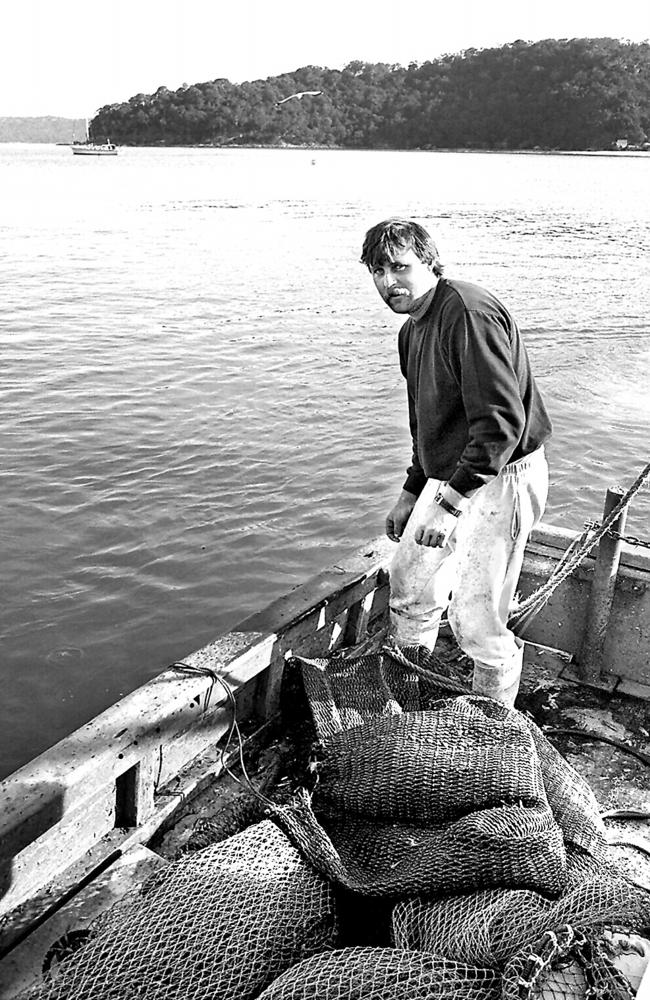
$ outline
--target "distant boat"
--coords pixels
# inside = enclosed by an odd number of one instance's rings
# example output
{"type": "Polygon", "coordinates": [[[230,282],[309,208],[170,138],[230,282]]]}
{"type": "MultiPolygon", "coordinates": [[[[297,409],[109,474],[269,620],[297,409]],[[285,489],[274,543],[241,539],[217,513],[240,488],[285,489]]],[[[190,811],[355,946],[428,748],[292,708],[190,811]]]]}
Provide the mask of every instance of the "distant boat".
{"type": "Polygon", "coordinates": [[[74,155],[91,155],[96,156],[117,155],[118,150],[116,145],[107,138],[103,143],[99,143],[91,141],[88,123],[86,119],[86,138],[85,142],[72,141],[71,148],[74,155]]]}
{"type": "Polygon", "coordinates": [[[115,144],[108,140],[104,143],[97,143],[91,142],[74,144],[70,147],[74,155],[94,155],[96,156],[117,155],[118,150],[115,144]]]}

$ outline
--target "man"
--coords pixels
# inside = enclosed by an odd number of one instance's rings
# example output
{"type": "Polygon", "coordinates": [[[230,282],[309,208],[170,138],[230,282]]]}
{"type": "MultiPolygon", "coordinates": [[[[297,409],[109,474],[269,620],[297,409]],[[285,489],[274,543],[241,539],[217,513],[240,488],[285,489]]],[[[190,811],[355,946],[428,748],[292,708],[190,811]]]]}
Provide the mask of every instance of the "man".
{"type": "Polygon", "coordinates": [[[445,610],[459,646],[474,661],[473,690],[513,706],[518,689],[522,665],[522,644],[506,626],[529,534],[543,513],[548,489],[548,471],[543,446],[551,432],[551,424],[534,379],[517,324],[502,303],[488,291],[470,283],[445,279],[434,241],[417,222],[393,218],[372,227],[365,236],[361,260],[369,268],[378,292],[392,311],[408,318],[399,332],[399,354],[402,373],[406,377],[413,456],[401,494],[386,520],[387,535],[399,545],[391,566],[391,628],[397,643],[435,646],[441,616],[445,610]]]}

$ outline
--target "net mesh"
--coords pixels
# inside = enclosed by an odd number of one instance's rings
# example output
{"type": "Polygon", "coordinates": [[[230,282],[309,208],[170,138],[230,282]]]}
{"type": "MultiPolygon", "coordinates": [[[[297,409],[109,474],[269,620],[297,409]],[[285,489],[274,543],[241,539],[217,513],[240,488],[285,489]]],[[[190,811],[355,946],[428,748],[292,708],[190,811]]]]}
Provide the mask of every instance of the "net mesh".
{"type": "Polygon", "coordinates": [[[436,1000],[440,998],[453,998],[457,1000],[498,1000],[500,993],[500,977],[492,970],[468,966],[423,953],[389,948],[356,948],[352,947],[305,960],[281,976],[261,994],[261,1000],[344,1000],[362,1000],[436,1000]]]}
{"type": "MultiPolygon", "coordinates": [[[[397,947],[434,953],[445,958],[475,963],[502,970],[523,948],[535,946],[547,931],[559,932],[568,925],[575,931],[599,932],[604,927],[626,923],[630,926],[642,928],[650,924],[650,897],[648,893],[630,883],[612,868],[602,865],[594,866],[585,878],[581,877],[557,899],[551,900],[532,891],[495,889],[434,901],[416,899],[400,901],[393,910],[393,936],[397,947]]],[[[584,866],[579,859],[575,864],[576,872],[584,872],[584,866]]]]}
{"type": "MultiPolygon", "coordinates": [[[[463,693],[463,679],[439,677],[424,650],[387,651],[353,659],[297,660],[313,722],[299,727],[301,752],[309,753],[311,782],[268,808],[269,819],[259,820],[259,803],[252,826],[206,847],[207,827],[200,829],[200,849],[177,858],[95,924],[89,941],[30,996],[43,1000],[253,1000],[355,1000],[448,998],[455,1000],[569,1000],[573,997],[630,1000],[633,979],[621,970],[611,932],[650,933],[650,895],[610,865],[597,803],[587,784],[553,747],[530,719],[489,699],[463,693]]],[[[221,837],[229,825],[211,828],[221,837]]]]}
{"type": "MultiPolygon", "coordinates": [[[[556,931],[546,931],[534,946],[522,949],[505,968],[502,979],[502,1000],[532,1000],[539,997],[545,1000],[570,1000],[574,998],[598,998],[602,1000],[631,1000],[636,994],[639,978],[631,973],[626,974],[619,968],[620,954],[618,947],[613,944],[614,935],[594,929],[586,933],[575,931],[570,924],[556,931]]],[[[616,934],[619,939],[629,940],[626,934],[616,934]]]]}
{"type": "Polygon", "coordinates": [[[278,974],[306,956],[333,945],[335,938],[335,914],[331,887],[305,863],[280,830],[267,819],[222,842],[178,859],[146,881],[141,892],[114,906],[95,928],[93,937],[77,954],[60,966],[57,977],[37,991],[38,1000],[98,1000],[176,1000],[228,1000],[255,997],[278,974]]]}
{"type": "Polygon", "coordinates": [[[491,699],[469,695],[441,698],[437,677],[416,660],[407,669],[389,653],[378,653],[355,660],[299,660],[318,741],[319,779],[312,796],[301,791],[292,803],[275,811],[275,818],[314,866],[335,882],[365,894],[459,893],[493,886],[527,888],[554,895],[566,885],[566,844],[581,848],[597,858],[602,857],[606,842],[596,800],[587,784],[557,752],[531,720],[491,699]]]}

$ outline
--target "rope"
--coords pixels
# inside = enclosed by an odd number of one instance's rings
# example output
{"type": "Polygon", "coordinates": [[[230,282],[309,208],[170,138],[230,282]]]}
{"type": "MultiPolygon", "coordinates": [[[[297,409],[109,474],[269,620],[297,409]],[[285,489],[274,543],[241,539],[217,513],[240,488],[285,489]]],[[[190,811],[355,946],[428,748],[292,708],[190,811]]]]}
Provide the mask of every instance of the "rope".
{"type": "Polygon", "coordinates": [[[600,526],[591,536],[593,529],[589,526],[582,535],[572,543],[547,581],[524,601],[519,606],[510,616],[509,620],[523,627],[539,612],[549,599],[554,590],[566,579],[606,533],[633,497],[642,487],[650,475],[650,463],[648,463],[628,490],[600,526]]]}
{"type": "Polygon", "coordinates": [[[184,661],[176,661],[167,668],[180,672],[210,677],[213,682],[206,695],[204,706],[204,712],[209,707],[210,699],[215,683],[219,683],[225,692],[232,710],[232,717],[230,725],[225,741],[220,749],[221,764],[223,771],[239,784],[244,783],[256,798],[266,806],[272,806],[273,802],[255,787],[247,772],[244,760],[243,740],[237,720],[237,708],[235,698],[232,690],[225,680],[211,668],[203,666],[195,666],[184,661]],[[237,753],[244,782],[232,772],[226,761],[226,754],[234,735],[237,737],[237,753]]]}
{"type": "Polygon", "coordinates": [[[650,754],[623,742],[615,738],[580,728],[566,728],[548,727],[544,729],[544,734],[561,735],[565,735],[575,738],[581,738],[590,741],[595,741],[602,742],[615,747],[624,752],[634,757],[647,766],[650,766],[650,754]]]}
{"type": "Polygon", "coordinates": [[[467,694],[472,692],[469,686],[460,678],[443,675],[421,666],[410,659],[393,643],[382,644],[382,651],[401,666],[443,689],[458,694],[467,694]]]}

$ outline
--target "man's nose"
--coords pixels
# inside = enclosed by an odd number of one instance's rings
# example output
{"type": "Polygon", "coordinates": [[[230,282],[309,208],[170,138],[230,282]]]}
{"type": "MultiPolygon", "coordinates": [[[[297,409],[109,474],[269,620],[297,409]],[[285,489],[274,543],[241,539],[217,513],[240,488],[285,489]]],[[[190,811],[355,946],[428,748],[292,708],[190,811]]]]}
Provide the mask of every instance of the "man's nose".
{"type": "Polygon", "coordinates": [[[385,270],[383,278],[384,286],[387,291],[394,287],[397,280],[396,275],[389,270],[385,270]]]}

